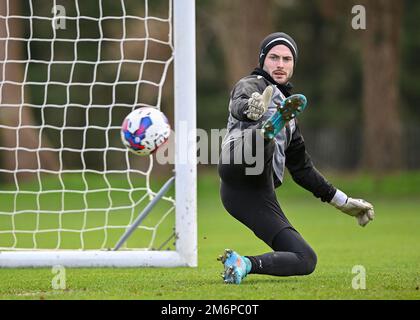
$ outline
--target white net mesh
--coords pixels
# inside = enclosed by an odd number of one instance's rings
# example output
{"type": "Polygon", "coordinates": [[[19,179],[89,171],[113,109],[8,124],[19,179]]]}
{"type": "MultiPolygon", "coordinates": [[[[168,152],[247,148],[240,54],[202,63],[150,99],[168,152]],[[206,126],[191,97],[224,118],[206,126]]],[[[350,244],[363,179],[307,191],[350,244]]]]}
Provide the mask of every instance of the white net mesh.
{"type": "MultiPolygon", "coordinates": [[[[130,154],[120,142],[120,128],[123,118],[135,108],[143,106],[162,107],[172,96],[163,89],[172,85],[166,84],[173,57],[172,32],[172,1],[103,0],[93,1],[64,1],[26,0],[21,8],[18,1],[4,0],[0,6],[0,161],[0,250],[41,249],[105,249],[114,247],[117,241],[155,194],[162,184],[164,177],[151,178],[154,164],[153,157],[140,157],[130,154]]],[[[170,194],[162,200],[124,246],[130,249],[158,249],[173,234],[174,218],[174,201],[170,194]]],[[[164,110],[170,119],[172,110],[164,110]]]]}

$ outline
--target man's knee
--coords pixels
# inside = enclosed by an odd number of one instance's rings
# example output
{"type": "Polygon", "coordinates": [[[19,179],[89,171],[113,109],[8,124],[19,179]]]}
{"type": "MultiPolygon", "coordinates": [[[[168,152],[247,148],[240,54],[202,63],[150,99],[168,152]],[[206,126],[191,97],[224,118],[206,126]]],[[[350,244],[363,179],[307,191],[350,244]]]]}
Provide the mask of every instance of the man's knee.
{"type": "Polygon", "coordinates": [[[315,269],[317,264],[317,256],[315,252],[311,249],[304,255],[305,267],[304,274],[307,275],[308,275],[314,272],[315,269]]]}
{"type": "Polygon", "coordinates": [[[297,255],[299,255],[300,263],[299,274],[302,275],[308,275],[314,272],[317,262],[317,257],[315,252],[310,248],[309,248],[303,252],[301,252],[297,255]]]}

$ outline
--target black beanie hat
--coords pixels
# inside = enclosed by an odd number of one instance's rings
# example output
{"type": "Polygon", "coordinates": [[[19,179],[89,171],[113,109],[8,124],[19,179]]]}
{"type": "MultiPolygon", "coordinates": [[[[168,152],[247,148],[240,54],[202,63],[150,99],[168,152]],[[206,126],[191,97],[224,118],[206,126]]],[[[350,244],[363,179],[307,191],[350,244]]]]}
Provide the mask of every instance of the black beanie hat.
{"type": "Polygon", "coordinates": [[[290,36],[285,33],[281,32],[277,32],[269,35],[262,41],[260,49],[259,58],[259,64],[260,68],[263,68],[264,62],[267,54],[274,46],[282,44],[286,46],[290,49],[294,59],[294,64],[295,66],[298,58],[298,49],[295,41],[290,36]]]}

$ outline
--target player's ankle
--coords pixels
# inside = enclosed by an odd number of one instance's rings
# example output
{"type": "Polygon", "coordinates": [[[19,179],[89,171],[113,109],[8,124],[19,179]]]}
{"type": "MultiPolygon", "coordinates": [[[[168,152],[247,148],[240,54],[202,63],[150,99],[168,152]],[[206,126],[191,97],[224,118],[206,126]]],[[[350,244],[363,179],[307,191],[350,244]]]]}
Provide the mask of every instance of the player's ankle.
{"type": "Polygon", "coordinates": [[[246,269],[246,274],[249,274],[250,273],[252,268],[252,264],[251,260],[247,257],[243,256],[243,260],[245,261],[246,269]]]}

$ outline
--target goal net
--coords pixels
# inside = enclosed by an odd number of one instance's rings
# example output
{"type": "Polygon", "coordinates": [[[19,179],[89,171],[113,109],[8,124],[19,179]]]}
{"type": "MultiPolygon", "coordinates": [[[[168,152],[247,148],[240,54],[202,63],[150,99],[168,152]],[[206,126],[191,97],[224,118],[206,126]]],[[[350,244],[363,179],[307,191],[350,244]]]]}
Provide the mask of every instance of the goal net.
{"type": "Polygon", "coordinates": [[[0,267],[64,265],[69,266],[197,266],[195,141],[178,142],[185,137],[185,131],[195,136],[195,50],[194,1],[180,0],[131,0],[63,1],[28,0],[24,1],[4,0],[0,6],[0,261],[0,267]],[[144,106],[158,108],[167,115],[174,130],[167,149],[173,148],[173,158],[168,150],[168,164],[158,163],[156,155],[144,157],[133,155],[120,142],[121,121],[133,110],[144,106]]]}

